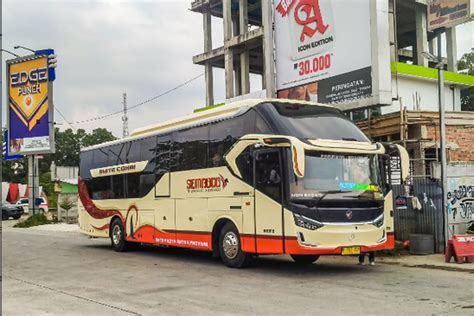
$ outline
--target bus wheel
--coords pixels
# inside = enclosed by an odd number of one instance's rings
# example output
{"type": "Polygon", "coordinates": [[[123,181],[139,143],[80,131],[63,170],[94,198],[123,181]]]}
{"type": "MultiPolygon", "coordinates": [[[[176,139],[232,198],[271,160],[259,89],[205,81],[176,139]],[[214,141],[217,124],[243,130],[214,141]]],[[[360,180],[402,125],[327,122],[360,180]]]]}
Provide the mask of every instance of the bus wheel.
{"type": "Polygon", "coordinates": [[[228,222],[223,227],[220,233],[219,242],[219,249],[221,258],[224,264],[229,267],[234,268],[242,268],[248,266],[252,259],[252,255],[244,252],[241,249],[240,235],[239,234],[236,227],[232,223],[228,222]]]}
{"type": "Polygon", "coordinates": [[[318,260],[320,256],[316,255],[291,255],[292,258],[296,263],[301,264],[311,264],[318,260]]]}
{"type": "Polygon", "coordinates": [[[125,233],[122,221],[117,218],[113,220],[111,227],[110,234],[112,249],[118,252],[123,252],[127,250],[127,243],[125,239],[125,233]]]}

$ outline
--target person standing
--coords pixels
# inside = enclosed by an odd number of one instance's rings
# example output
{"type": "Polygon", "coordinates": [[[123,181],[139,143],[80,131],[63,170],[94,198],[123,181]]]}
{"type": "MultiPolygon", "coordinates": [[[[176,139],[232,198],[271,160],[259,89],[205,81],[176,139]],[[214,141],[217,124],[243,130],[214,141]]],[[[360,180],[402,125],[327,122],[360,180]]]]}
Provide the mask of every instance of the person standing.
{"type": "MultiPolygon", "coordinates": [[[[375,252],[368,252],[369,261],[369,265],[374,266],[375,264],[375,252]]],[[[364,262],[366,253],[361,253],[359,256],[359,265],[364,265],[364,262]]]]}

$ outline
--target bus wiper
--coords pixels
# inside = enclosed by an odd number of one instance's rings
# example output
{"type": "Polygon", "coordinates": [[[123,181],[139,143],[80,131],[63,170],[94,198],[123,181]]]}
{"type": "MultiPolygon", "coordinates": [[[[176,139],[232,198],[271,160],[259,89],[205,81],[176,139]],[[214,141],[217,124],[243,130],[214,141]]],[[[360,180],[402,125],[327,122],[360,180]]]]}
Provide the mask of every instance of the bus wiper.
{"type": "Polygon", "coordinates": [[[328,191],[323,191],[320,193],[324,193],[321,196],[317,197],[315,197],[316,203],[318,203],[325,198],[328,194],[332,194],[341,193],[352,192],[348,190],[326,190],[328,191]]]}

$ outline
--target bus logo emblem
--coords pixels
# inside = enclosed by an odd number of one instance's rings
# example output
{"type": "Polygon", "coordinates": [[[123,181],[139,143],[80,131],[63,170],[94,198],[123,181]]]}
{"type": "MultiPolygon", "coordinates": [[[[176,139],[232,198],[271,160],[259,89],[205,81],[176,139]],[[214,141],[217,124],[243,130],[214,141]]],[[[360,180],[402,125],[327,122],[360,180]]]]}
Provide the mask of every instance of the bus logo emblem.
{"type": "Polygon", "coordinates": [[[347,219],[350,220],[351,220],[353,216],[353,212],[349,210],[347,210],[345,214],[347,219]]]}

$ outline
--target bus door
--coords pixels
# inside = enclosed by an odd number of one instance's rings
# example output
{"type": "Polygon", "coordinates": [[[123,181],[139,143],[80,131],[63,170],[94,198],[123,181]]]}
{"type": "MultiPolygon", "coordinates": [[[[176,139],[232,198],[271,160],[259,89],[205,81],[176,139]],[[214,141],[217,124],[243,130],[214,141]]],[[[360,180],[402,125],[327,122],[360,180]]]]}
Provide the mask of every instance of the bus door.
{"type": "Polygon", "coordinates": [[[257,149],[254,153],[254,175],[255,217],[255,228],[257,253],[267,253],[272,254],[283,253],[284,249],[283,243],[284,239],[283,232],[283,208],[282,204],[283,190],[283,178],[281,152],[280,149],[274,148],[270,149],[257,149]]]}

